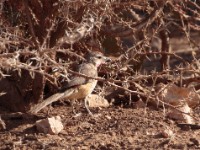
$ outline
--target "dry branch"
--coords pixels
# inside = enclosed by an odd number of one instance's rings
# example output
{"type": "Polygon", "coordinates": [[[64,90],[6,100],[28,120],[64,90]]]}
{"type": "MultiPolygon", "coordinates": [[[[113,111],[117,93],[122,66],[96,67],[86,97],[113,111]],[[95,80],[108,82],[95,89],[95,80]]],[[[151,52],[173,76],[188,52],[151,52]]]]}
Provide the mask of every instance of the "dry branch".
{"type": "MultiPolygon", "coordinates": [[[[199,43],[193,39],[193,34],[200,31],[199,19],[200,15],[199,11],[200,9],[199,2],[188,0],[180,1],[170,0],[166,1],[162,0],[150,1],[120,1],[114,0],[110,1],[100,0],[95,2],[86,0],[68,1],[48,1],[42,0],[30,1],[20,0],[19,2],[12,0],[1,1],[0,38],[0,73],[3,80],[9,81],[9,83],[15,91],[20,91],[16,94],[22,95],[21,105],[26,105],[26,107],[33,107],[33,100],[37,87],[34,82],[30,82],[30,86],[21,91],[19,89],[23,89],[23,83],[27,78],[23,76],[23,71],[28,72],[31,78],[41,79],[40,99],[36,104],[46,96],[56,92],[68,79],[69,75],[76,75],[91,78],[70,70],[74,64],[79,60],[84,61],[84,54],[91,50],[97,50],[114,57],[114,61],[109,66],[100,70],[100,77],[95,79],[115,87],[123,90],[132,95],[139,95],[147,99],[152,97],[152,87],[159,82],[173,82],[187,86],[194,82],[198,83],[200,73],[198,65],[199,53],[199,43]],[[181,38],[185,36],[191,51],[186,56],[192,55],[191,60],[186,60],[185,51],[170,50],[170,37],[176,37],[181,38]],[[142,69],[146,60],[151,64],[155,56],[161,64],[161,70],[147,72],[148,68],[142,69]],[[161,40],[161,45],[154,46],[155,49],[152,48],[152,42],[155,37],[161,40]],[[24,104],[24,97],[28,98],[28,104],[24,104]],[[173,60],[169,62],[169,56],[173,60]],[[177,63],[175,66],[173,62],[177,63]]],[[[39,110],[31,108],[32,113],[39,110]]],[[[60,92],[56,98],[61,97],[60,92]]],[[[0,98],[0,103],[2,98],[3,94],[0,98]]]]}

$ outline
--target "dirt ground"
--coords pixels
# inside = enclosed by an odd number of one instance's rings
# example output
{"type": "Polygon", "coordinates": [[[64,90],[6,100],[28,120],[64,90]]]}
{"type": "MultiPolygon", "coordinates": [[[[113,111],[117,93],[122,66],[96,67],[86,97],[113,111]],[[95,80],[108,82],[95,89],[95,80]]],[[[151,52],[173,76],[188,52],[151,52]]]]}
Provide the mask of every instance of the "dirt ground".
{"type": "MultiPolygon", "coordinates": [[[[32,149],[76,149],[97,149],[101,150],[122,149],[175,149],[200,149],[200,126],[177,124],[177,122],[166,117],[168,109],[147,107],[141,108],[134,108],[134,105],[129,107],[111,106],[109,108],[95,109],[91,111],[100,116],[96,118],[93,118],[87,114],[84,108],[77,109],[80,113],[81,111],[83,116],[75,117],[70,106],[65,104],[55,105],[50,111],[46,108],[33,119],[12,118],[4,120],[6,124],[6,130],[0,130],[0,150],[21,149],[21,150],[32,149]],[[62,122],[64,125],[64,130],[57,135],[52,135],[40,133],[36,130],[35,124],[36,120],[50,116],[57,116],[57,115],[61,116],[62,122]],[[173,135],[168,137],[164,137],[163,134],[165,130],[172,130],[173,135]]],[[[172,49],[179,47],[179,50],[186,51],[180,47],[179,40],[173,40],[172,45],[172,49]]],[[[196,118],[200,118],[200,106],[193,111],[196,118]]],[[[9,113],[0,108],[0,114],[4,114],[9,113]]]]}
{"type": "MultiPolygon", "coordinates": [[[[125,108],[113,106],[102,109],[92,109],[93,113],[99,114],[99,117],[93,118],[86,113],[85,109],[80,109],[82,116],[78,117],[73,117],[74,115],[70,106],[66,106],[56,106],[50,110],[49,116],[53,116],[60,115],[65,129],[57,135],[53,135],[38,133],[34,124],[38,118],[32,119],[14,119],[6,120],[7,128],[6,130],[0,132],[0,149],[51,149],[117,149],[200,149],[200,129],[196,128],[196,129],[191,126],[180,126],[174,121],[165,117],[165,114],[162,108],[157,109],[148,107],[136,109],[132,108],[125,108]],[[167,129],[173,130],[173,135],[166,138],[162,135],[163,131],[167,129]]],[[[46,109],[38,115],[45,118],[47,114],[47,109],[46,109]]],[[[200,107],[195,110],[196,117],[200,118],[200,107]]]]}

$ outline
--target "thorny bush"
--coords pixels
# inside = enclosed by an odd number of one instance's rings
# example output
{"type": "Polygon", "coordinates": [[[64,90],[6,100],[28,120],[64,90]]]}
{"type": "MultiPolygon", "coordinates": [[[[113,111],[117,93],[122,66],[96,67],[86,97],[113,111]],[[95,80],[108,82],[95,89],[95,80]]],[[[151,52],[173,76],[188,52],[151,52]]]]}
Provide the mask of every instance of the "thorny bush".
{"type": "MultiPolygon", "coordinates": [[[[139,0],[135,1],[131,0],[36,0],[21,0],[17,1],[13,0],[1,0],[0,5],[0,68],[1,81],[0,86],[1,95],[0,99],[1,105],[7,106],[14,111],[27,111],[34,102],[35,104],[56,92],[56,90],[64,84],[73,73],[71,69],[76,62],[84,61],[84,54],[90,51],[100,51],[113,59],[112,63],[101,68],[100,72],[100,76],[106,79],[99,78],[101,88],[98,92],[105,95],[108,99],[115,98],[120,99],[125,104],[131,104],[131,97],[147,99],[154,97],[154,88],[156,84],[172,82],[180,86],[187,86],[194,81],[199,83],[199,62],[198,58],[199,54],[199,46],[192,36],[200,31],[200,2],[192,0],[139,0]],[[187,60],[182,54],[171,48],[170,41],[172,37],[187,38],[189,47],[193,50],[188,52],[189,57],[187,60]],[[156,66],[153,66],[152,59],[157,60],[156,66]],[[113,93],[114,89],[118,91],[113,93]]],[[[197,90],[200,86],[194,86],[197,90]]]]}

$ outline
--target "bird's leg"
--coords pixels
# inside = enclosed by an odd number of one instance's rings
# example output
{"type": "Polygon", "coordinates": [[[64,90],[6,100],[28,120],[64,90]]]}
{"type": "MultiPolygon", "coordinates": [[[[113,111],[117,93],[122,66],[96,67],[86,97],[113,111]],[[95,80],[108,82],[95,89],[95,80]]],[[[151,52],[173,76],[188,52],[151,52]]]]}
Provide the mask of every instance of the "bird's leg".
{"type": "Polygon", "coordinates": [[[81,113],[77,113],[75,109],[75,105],[74,107],[75,103],[75,99],[74,98],[71,102],[72,108],[72,112],[74,113],[75,117],[81,116],[83,114],[81,113]]]}
{"type": "Polygon", "coordinates": [[[93,114],[90,110],[88,104],[88,95],[84,100],[84,104],[86,109],[89,114],[89,115],[93,116],[93,114]]]}
{"type": "Polygon", "coordinates": [[[75,106],[75,99],[72,99],[71,101],[72,111],[74,114],[75,116],[77,114],[75,108],[74,104],[75,106]]]}

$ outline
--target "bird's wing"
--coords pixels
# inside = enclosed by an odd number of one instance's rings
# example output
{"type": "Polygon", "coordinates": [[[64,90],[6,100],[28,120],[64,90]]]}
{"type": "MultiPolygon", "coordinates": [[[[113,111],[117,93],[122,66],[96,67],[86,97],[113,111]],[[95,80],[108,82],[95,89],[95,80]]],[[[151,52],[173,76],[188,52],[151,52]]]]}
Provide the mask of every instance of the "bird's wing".
{"type": "Polygon", "coordinates": [[[87,83],[87,79],[83,77],[75,77],[70,81],[69,81],[67,85],[62,88],[66,89],[76,86],[81,85],[87,83]]]}
{"type": "MultiPolygon", "coordinates": [[[[97,77],[97,69],[93,64],[89,63],[84,63],[80,65],[77,72],[78,72],[87,76],[92,77],[97,77]]],[[[72,81],[69,81],[67,85],[62,88],[62,91],[70,88],[73,87],[85,84],[91,80],[92,79],[89,79],[84,77],[78,76],[74,77],[70,80],[72,81]]]]}

